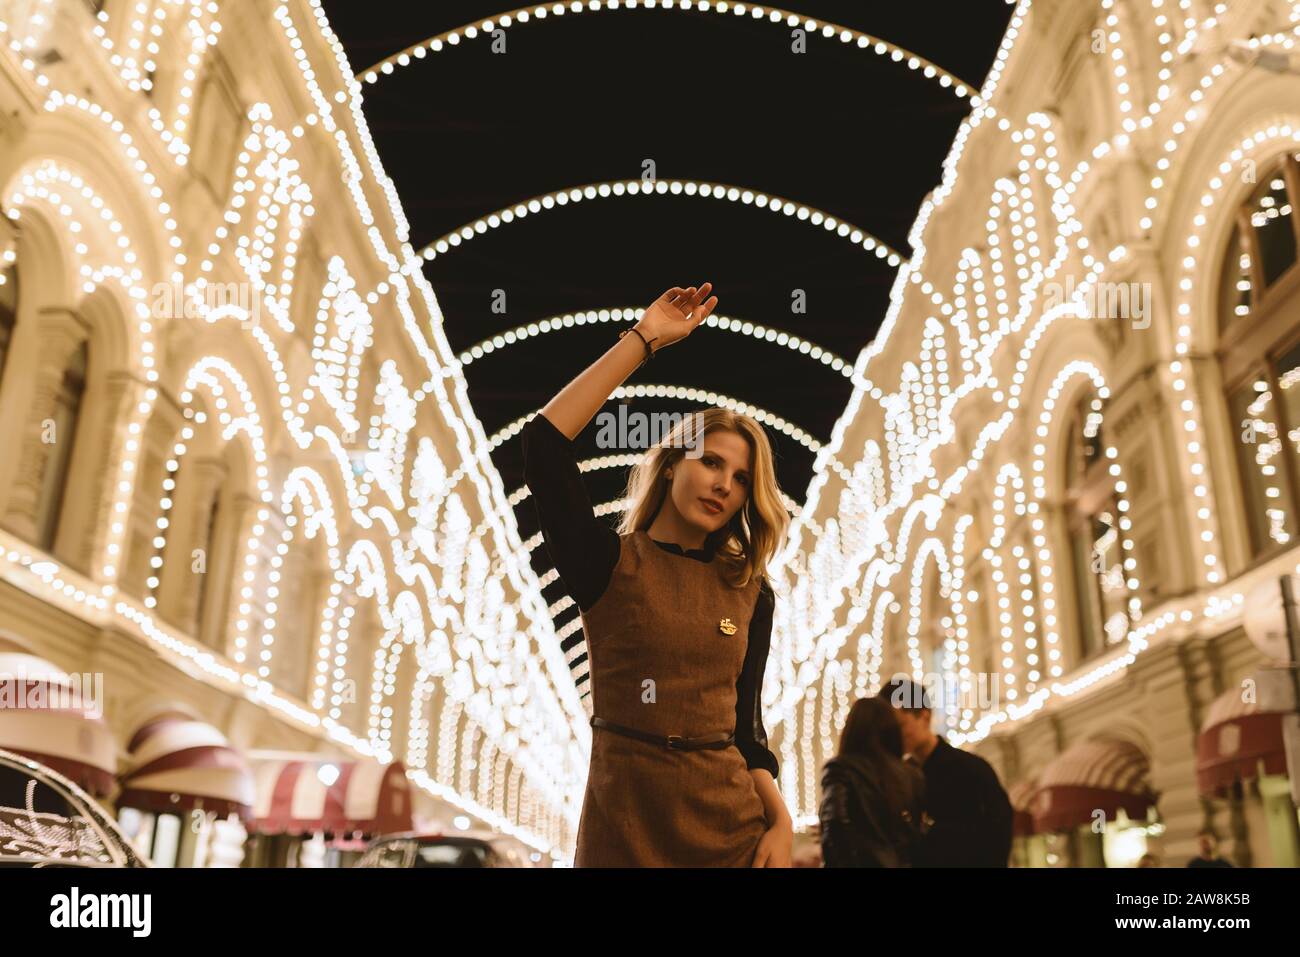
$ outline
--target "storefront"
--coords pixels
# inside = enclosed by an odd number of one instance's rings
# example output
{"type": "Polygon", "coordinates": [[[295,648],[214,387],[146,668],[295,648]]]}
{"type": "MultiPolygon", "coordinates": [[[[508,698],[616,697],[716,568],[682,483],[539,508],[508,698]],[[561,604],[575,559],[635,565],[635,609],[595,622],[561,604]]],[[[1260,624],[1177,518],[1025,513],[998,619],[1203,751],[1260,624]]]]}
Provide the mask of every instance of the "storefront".
{"type": "Polygon", "coordinates": [[[119,824],[156,866],[197,867],[237,867],[243,858],[244,821],[251,817],[255,786],[250,766],[218,730],[183,709],[164,711],[145,722],[134,734],[128,746],[131,770],[121,778],[122,793],[117,797],[119,824]]]}
{"type": "Polygon", "coordinates": [[[29,758],[61,773],[99,800],[114,792],[117,756],[115,741],[103,717],[102,676],[64,672],[54,664],[35,655],[23,641],[7,634],[0,635],[0,747],[29,758]]]}
{"type": "Polygon", "coordinates": [[[1031,803],[1033,830],[1043,837],[1043,860],[1048,867],[1134,867],[1149,850],[1149,840],[1164,832],[1156,811],[1156,797],[1149,786],[1149,763],[1142,750],[1130,742],[1113,738],[1099,738],[1078,743],[1058,756],[1044,768],[1031,803]]]}
{"type": "Polygon", "coordinates": [[[412,795],[404,766],[400,763],[382,764],[373,760],[340,761],[311,754],[301,755],[254,752],[256,800],[245,867],[346,867],[359,858],[369,839],[381,835],[412,831],[412,795]]]}
{"type": "Polygon", "coordinates": [[[1037,779],[1029,779],[1017,783],[1008,790],[1008,797],[1013,809],[1013,839],[1010,865],[1016,867],[1047,867],[1046,837],[1035,831],[1032,812],[1032,802],[1038,787],[1037,779]]]}
{"type": "Polygon", "coordinates": [[[1227,689],[1208,707],[1197,742],[1197,785],[1203,800],[1226,803],[1233,829],[1246,838],[1233,856],[1235,864],[1276,867],[1300,867],[1300,823],[1291,800],[1283,728],[1284,716],[1293,710],[1294,695],[1290,673],[1284,668],[1260,668],[1227,689]]]}

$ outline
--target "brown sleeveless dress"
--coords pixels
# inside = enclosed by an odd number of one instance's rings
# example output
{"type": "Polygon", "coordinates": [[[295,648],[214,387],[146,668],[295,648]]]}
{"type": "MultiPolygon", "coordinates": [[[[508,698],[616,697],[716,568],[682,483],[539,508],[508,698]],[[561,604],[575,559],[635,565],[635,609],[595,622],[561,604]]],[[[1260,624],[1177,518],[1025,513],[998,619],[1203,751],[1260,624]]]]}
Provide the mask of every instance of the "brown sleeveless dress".
{"type": "MultiPolygon", "coordinates": [[[[605,593],[581,617],[588,648],[593,715],[617,724],[656,734],[694,737],[735,728],[736,686],[744,661],[750,620],[760,591],[758,579],[737,590],[720,578],[720,561],[706,563],[660,549],[643,530],[621,536],[620,556],[605,593]],[[727,618],[736,628],[729,636],[719,624],[727,618]]],[[[593,728],[590,770],[580,817],[574,866],[751,866],[758,842],[767,828],[764,807],[742,754],[734,745],[722,750],[674,751],[601,728],[593,728]]]]}

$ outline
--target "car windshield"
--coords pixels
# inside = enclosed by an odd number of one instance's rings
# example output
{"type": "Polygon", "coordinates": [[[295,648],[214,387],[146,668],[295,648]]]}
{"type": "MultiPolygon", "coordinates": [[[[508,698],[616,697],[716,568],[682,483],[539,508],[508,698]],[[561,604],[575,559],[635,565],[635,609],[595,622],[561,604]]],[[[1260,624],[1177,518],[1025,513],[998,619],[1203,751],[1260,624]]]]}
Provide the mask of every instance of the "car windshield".
{"type": "Polygon", "coordinates": [[[414,867],[490,867],[490,849],[482,843],[439,842],[441,843],[425,843],[417,846],[414,867]]]}
{"type": "Polygon", "coordinates": [[[20,769],[0,762],[0,866],[112,866],[115,862],[104,844],[99,832],[62,791],[20,769]]]}

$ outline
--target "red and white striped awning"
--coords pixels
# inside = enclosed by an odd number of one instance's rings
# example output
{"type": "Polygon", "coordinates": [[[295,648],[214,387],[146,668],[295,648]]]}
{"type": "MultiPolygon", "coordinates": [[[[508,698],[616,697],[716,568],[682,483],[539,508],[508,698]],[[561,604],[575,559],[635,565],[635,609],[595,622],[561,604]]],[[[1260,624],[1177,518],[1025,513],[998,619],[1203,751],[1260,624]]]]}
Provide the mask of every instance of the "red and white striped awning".
{"type": "Polygon", "coordinates": [[[1236,784],[1258,778],[1261,767],[1264,774],[1287,774],[1287,763],[1283,734],[1283,716],[1294,709],[1294,696],[1289,671],[1278,668],[1265,668],[1252,673],[1247,679],[1224,692],[1208,707],[1197,742],[1197,768],[1198,790],[1205,797],[1224,794],[1236,784]]]}
{"type": "Polygon", "coordinates": [[[1031,803],[1035,830],[1040,832],[1068,830],[1078,825],[1092,822],[1099,810],[1111,821],[1122,808],[1130,819],[1144,820],[1155,799],[1149,784],[1149,762],[1139,747],[1127,741],[1103,738],[1079,743],[1068,749],[1047,765],[1040,776],[1038,790],[1031,803]]]}
{"type": "Polygon", "coordinates": [[[1031,811],[1032,801],[1039,787],[1037,779],[1023,779],[1010,787],[1008,791],[1008,798],[1013,810],[1013,836],[1028,836],[1034,833],[1033,817],[1031,811]]]}
{"type": "Polygon", "coordinates": [[[340,836],[355,835],[371,836],[412,830],[412,811],[410,786],[402,763],[382,764],[373,760],[347,761],[330,760],[313,754],[294,759],[275,759],[258,762],[255,769],[256,799],[251,831],[258,833],[284,833],[299,834],[319,832],[340,836]]]}
{"type": "Polygon", "coordinates": [[[113,791],[117,752],[114,740],[101,712],[102,681],[91,674],[67,673],[31,652],[24,644],[7,635],[0,635],[0,747],[23,755],[58,771],[95,796],[104,797],[113,791]]]}
{"type": "Polygon", "coordinates": [[[246,818],[251,816],[255,793],[253,775],[247,762],[214,727],[182,712],[170,711],[154,717],[137,731],[128,746],[133,768],[122,779],[123,791],[116,804],[156,812],[186,811],[196,809],[211,811],[223,817],[233,814],[246,818]]]}

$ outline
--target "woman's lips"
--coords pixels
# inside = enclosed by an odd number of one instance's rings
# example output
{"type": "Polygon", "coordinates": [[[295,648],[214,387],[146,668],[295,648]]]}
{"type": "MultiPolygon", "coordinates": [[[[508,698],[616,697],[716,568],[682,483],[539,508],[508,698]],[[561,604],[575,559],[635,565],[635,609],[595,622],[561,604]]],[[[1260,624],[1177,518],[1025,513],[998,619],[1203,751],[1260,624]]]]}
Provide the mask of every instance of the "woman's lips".
{"type": "Polygon", "coordinates": [[[699,500],[704,508],[712,514],[720,514],[724,510],[703,499],[699,500]]]}

